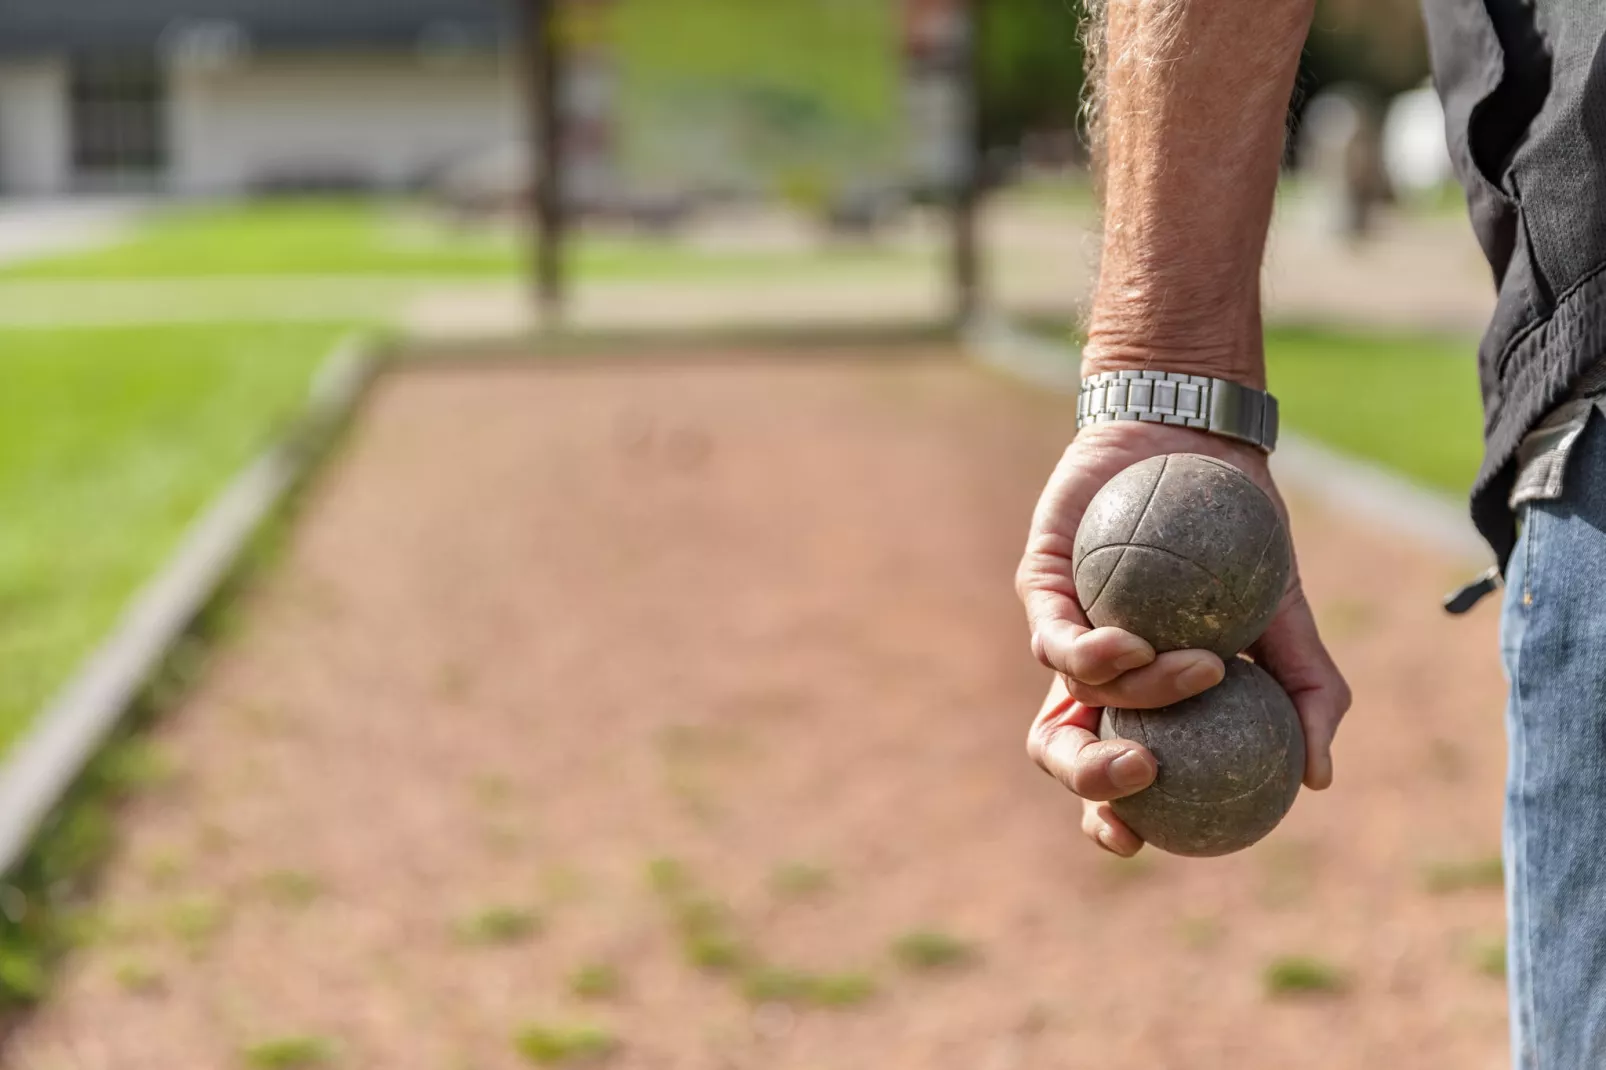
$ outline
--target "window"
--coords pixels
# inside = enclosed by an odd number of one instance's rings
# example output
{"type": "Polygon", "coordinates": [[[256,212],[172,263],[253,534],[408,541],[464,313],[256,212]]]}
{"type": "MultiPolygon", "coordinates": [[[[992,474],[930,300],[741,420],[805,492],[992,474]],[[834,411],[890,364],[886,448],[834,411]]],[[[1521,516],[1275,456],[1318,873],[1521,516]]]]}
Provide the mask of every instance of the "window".
{"type": "Polygon", "coordinates": [[[155,55],[82,57],[73,62],[70,84],[73,165],[77,177],[94,185],[150,184],[166,165],[165,89],[155,55]]]}

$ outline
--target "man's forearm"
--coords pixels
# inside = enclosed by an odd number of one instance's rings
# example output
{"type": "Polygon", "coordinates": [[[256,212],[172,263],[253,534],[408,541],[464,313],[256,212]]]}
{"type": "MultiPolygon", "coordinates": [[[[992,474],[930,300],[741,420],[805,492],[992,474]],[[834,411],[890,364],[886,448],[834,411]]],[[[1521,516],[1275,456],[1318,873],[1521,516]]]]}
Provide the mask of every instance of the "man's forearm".
{"type": "Polygon", "coordinates": [[[1138,367],[1185,370],[1264,386],[1260,309],[1260,269],[1284,142],[1287,110],[1314,0],[1107,0],[1104,27],[1097,123],[1104,183],[1105,232],[1100,270],[1084,353],[1084,373],[1138,367]]]}

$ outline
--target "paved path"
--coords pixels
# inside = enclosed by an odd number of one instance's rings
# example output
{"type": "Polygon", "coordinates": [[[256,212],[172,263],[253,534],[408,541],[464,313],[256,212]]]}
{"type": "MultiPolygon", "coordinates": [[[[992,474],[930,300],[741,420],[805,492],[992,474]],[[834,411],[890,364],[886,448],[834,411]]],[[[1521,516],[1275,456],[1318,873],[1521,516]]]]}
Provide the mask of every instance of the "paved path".
{"type": "Polygon", "coordinates": [[[91,248],[111,242],[132,223],[145,206],[144,202],[132,199],[107,199],[86,198],[66,200],[0,200],[0,266],[48,255],[91,248]]]}
{"type": "Polygon", "coordinates": [[[1499,840],[1501,741],[1493,607],[1452,622],[1435,605],[1450,565],[1295,498],[1308,590],[1358,699],[1338,748],[1336,789],[1301,799],[1288,823],[1259,848],[1225,860],[1116,863],[1079,840],[1072,802],[1024,759],[1021,734],[1046,682],[1028,655],[1008,580],[1031,502],[1065,438],[1063,399],[1036,394],[942,354],[838,352],[420,370],[388,380],[309,502],[281,564],[259,585],[199,688],[156,735],[173,776],[127,809],[95,936],[72,960],[59,992],[18,1035],[7,1066],[131,1070],[236,1066],[253,1044],[295,1036],[323,1038],[337,1067],[515,1069],[512,1035],[527,1024],[600,1025],[618,1042],[620,1068],[1123,1070],[1494,1070],[1505,1061],[1502,983],[1484,973],[1498,948],[1502,893],[1486,877],[1499,840]],[[922,927],[964,940],[972,958],[952,968],[910,973],[887,955],[890,940],[922,927]],[[1339,991],[1280,997],[1265,987],[1268,964],[1289,954],[1316,958],[1339,991]],[[763,964],[770,1002],[746,1000],[740,980],[705,966],[731,947],[763,964]],[[617,988],[586,998],[572,979],[587,964],[611,968],[617,988]]]}

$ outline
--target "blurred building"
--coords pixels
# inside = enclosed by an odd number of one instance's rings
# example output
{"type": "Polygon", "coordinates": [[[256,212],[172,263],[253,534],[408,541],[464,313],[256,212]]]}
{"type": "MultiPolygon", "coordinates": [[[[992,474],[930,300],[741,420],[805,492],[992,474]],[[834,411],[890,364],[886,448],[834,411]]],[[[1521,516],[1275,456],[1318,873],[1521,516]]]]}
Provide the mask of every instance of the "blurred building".
{"type": "Polygon", "coordinates": [[[514,7],[498,0],[0,0],[0,193],[34,195],[119,191],[220,195],[278,188],[395,188],[413,185],[455,160],[519,138],[524,127],[518,67],[512,58],[514,7]]]}

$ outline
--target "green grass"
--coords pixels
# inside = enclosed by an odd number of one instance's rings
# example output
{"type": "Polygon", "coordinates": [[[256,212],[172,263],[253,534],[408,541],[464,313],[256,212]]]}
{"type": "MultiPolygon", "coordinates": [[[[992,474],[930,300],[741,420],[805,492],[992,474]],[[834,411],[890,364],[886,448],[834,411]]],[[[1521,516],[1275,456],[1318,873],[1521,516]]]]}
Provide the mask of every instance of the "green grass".
{"type": "Polygon", "coordinates": [[[772,966],[765,966],[749,970],[742,979],[742,993],[749,1002],[757,1004],[775,1003],[826,1008],[842,1008],[860,1005],[873,997],[877,991],[875,979],[867,974],[856,972],[818,974],[772,966]]]}
{"type": "Polygon", "coordinates": [[[224,904],[212,896],[198,895],[183,899],[169,906],[166,917],[166,925],[170,934],[193,956],[198,956],[205,952],[228,921],[224,904]]]}
{"type": "Polygon", "coordinates": [[[241,1052],[241,1062],[252,1070],[293,1070],[330,1065],[335,1059],[335,1045],[327,1039],[315,1036],[286,1036],[260,1041],[249,1046],[241,1052]]]}
{"type": "Polygon", "coordinates": [[[1507,947],[1504,937],[1496,937],[1478,942],[1471,950],[1472,963],[1476,971],[1481,975],[1503,981],[1507,975],[1507,947]]]}
{"type": "Polygon", "coordinates": [[[730,973],[743,967],[753,957],[744,940],[733,931],[733,923],[728,910],[721,904],[707,899],[698,899],[678,904],[674,919],[680,942],[682,955],[687,964],[707,973],[718,974],[730,973]]]}
{"type": "MultiPolygon", "coordinates": [[[[0,526],[0,747],[8,746],[84,655],[110,630],[131,595],[152,575],[211,497],[293,416],[304,396],[312,371],[346,328],[331,326],[227,326],[0,332],[0,526]]],[[[137,778],[158,773],[151,754],[131,750],[121,773],[137,778]]]]}
{"type": "MultiPolygon", "coordinates": [[[[1280,398],[1282,426],[1350,455],[1390,468],[1423,485],[1461,496],[1469,490],[1481,460],[1482,414],[1476,362],[1476,338],[1382,330],[1279,326],[1269,328],[1264,336],[1270,389],[1280,398]]],[[[1052,336],[1079,342],[1078,333],[1063,322],[1040,320],[1028,324],[1052,336]]]]}
{"type": "Polygon", "coordinates": [[[619,1047],[619,1041],[611,1031],[596,1025],[573,1025],[538,1023],[524,1026],[514,1037],[513,1044],[515,1052],[528,1062],[535,1065],[564,1065],[599,1061],[615,1053],[619,1047]]]}
{"type": "Polygon", "coordinates": [[[907,933],[893,941],[890,949],[893,959],[906,969],[917,972],[930,972],[953,969],[968,965],[979,957],[977,950],[970,944],[951,935],[935,930],[918,930],[907,933]]]}
{"type": "Polygon", "coordinates": [[[1443,860],[1430,863],[1423,869],[1423,883],[1426,890],[1434,894],[1446,894],[1472,889],[1502,890],[1504,885],[1503,861],[1499,853],[1482,857],[1460,860],[1443,860]]]}
{"type": "Polygon", "coordinates": [[[1269,382],[1280,400],[1284,425],[1341,451],[1386,465],[1424,484],[1460,495],[1468,491],[1480,461],[1482,419],[1473,341],[1444,336],[1348,332],[1308,328],[1281,328],[1268,331],[1266,341],[1269,382]]]}
{"type": "Polygon", "coordinates": [[[773,893],[780,898],[794,900],[818,898],[830,890],[832,885],[832,874],[825,867],[812,863],[797,861],[780,864],[771,872],[770,883],[773,893]]]}
{"type": "Polygon", "coordinates": [[[261,880],[261,889],[267,900],[277,906],[289,909],[301,909],[310,905],[322,895],[324,888],[318,877],[306,871],[294,869],[278,869],[265,874],[261,880]]]}
{"type": "Polygon", "coordinates": [[[569,991],[578,998],[590,1000],[606,1000],[617,996],[624,986],[618,969],[610,963],[594,962],[581,965],[568,976],[569,991]]]}
{"type": "Polygon", "coordinates": [[[136,225],[125,239],[105,247],[26,261],[0,272],[4,277],[39,279],[137,279],[236,276],[315,275],[413,275],[432,276],[506,274],[518,269],[520,251],[512,241],[449,233],[444,229],[410,227],[383,203],[340,199],[291,199],[169,210],[136,225]]]}
{"type": "Polygon", "coordinates": [[[688,893],[691,888],[691,880],[683,863],[676,859],[668,857],[658,857],[649,861],[645,868],[646,883],[655,895],[671,901],[688,893]]]}
{"type": "MultiPolygon", "coordinates": [[[[526,235],[514,231],[456,230],[418,207],[368,200],[289,199],[169,210],[136,225],[124,240],[105,247],[34,259],[0,269],[0,280],[92,281],[330,276],[412,278],[512,278],[526,265],[526,235]]],[[[859,268],[875,268],[920,262],[909,254],[871,248],[826,246],[795,251],[710,250],[660,238],[580,234],[572,248],[572,269],[581,280],[775,277],[801,272],[806,276],[859,268]]]]}
{"type": "Polygon", "coordinates": [[[1275,959],[1267,965],[1263,973],[1263,984],[1267,994],[1275,997],[1306,994],[1329,994],[1341,991],[1347,986],[1347,980],[1340,969],[1324,960],[1308,955],[1290,955],[1275,959]]]}
{"type": "Polygon", "coordinates": [[[160,970],[140,959],[130,958],[119,963],[114,970],[114,980],[120,989],[130,994],[143,996],[157,994],[164,990],[165,980],[160,970]]]}
{"type": "Polygon", "coordinates": [[[454,932],[458,940],[465,944],[483,946],[503,946],[525,942],[542,932],[543,921],[539,914],[526,908],[502,905],[485,908],[454,923],[454,932]]]}

